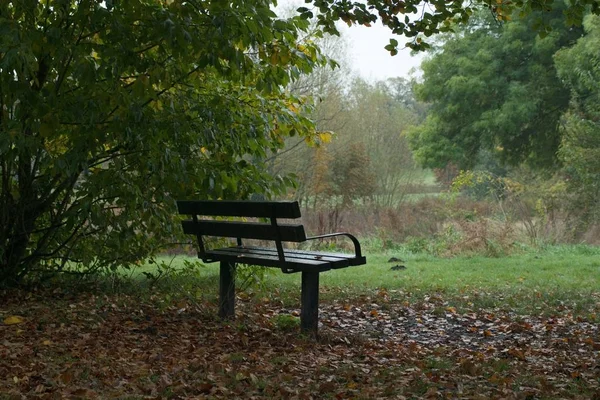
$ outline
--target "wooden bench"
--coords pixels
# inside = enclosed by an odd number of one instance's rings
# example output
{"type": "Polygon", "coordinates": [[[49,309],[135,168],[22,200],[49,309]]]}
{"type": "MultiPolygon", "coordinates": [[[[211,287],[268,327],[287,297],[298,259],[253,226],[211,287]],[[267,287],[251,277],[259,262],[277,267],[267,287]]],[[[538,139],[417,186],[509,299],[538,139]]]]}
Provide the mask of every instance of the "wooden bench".
{"type": "Polygon", "coordinates": [[[366,264],[366,259],[361,253],[360,243],[355,237],[347,233],[335,233],[307,238],[303,224],[280,223],[279,219],[295,219],[301,217],[298,202],[285,201],[279,202],[261,201],[177,201],[179,214],[189,215],[192,219],[182,221],[183,231],[187,234],[197,235],[198,257],[205,262],[220,262],[220,290],[219,315],[223,318],[230,318],[234,316],[235,297],[235,269],[237,263],[280,268],[283,273],[302,272],[301,295],[301,328],[303,332],[316,335],[318,324],[318,308],[319,274],[328,270],[366,264]],[[355,254],[349,254],[287,249],[283,246],[285,242],[301,243],[310,240],[335,237],[346,236],[354,243],[355,254]],[[203,236],[237,238],[237,245],[207,250],[203,236]],[[242,239],[254,239],[273,242],[275,247],[244,246],[242,239]],[[246,218],[257,218],[260,222],[246,222],[246,218]],[[238,217],[233,222],[231,217],[238,217]]]}

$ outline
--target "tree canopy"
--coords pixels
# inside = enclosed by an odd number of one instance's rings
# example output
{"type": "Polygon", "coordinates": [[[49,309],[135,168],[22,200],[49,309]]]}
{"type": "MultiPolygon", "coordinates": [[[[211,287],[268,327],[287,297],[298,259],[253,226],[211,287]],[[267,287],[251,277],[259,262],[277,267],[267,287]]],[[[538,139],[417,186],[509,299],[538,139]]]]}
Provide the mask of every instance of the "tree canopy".
{"type": "Polygon", "coordinates": [[[309,23],[301,18],[278,19],[271,9],[269,1],[244,2],[82,1],[13,1],[0,5],[0,174],[2,178],[0,197],[0,282],[19,281],[28,274],[50,272],[69,267],[69,260],[90,268],[131,264],[174,240],[174,198],[189,196],[243,198],[252,193],[281,189],[287,182],[270,176],[252,159],[280,146],[284,136],[296,134],[311,136],[312,124],[301,112],[303,100],[286,94],[282,88],[297,76],[326,61],[315,46],[298,41],[299,34],[309,23]]]}
{"type": "MultiPolygon", "coordinates": [[[[303,16],[312,17],[314,13],[326,32],[336,33],[335,21],[341,20],[349,24],[356,23],[369,26],[379,20],[395,34],[413,38],[405,45],[416,50],[422,50],[430,47],[426,38],[438,33],[453,31],[457,24],[465,24],[476,11],[488,8],[498,20],[509,20],[515,14],[520,18],[535,13],[534,28],[543,35],[547,34],[554,28],[546,16],[554,11],[558,3],[548,0],[477,0],[470,2],[455,0],[446,1],[442,0],[369,0],[365,2],[341,0],[315,0],[306,2],[313,4],[318,11],[317,13],[307,7],[299,9],[303,16]]],[[[595,13],[600,13],[600,4],[595,0],[570,0],[566,8],[561,7],[562,19],[569,25],[580,25],[584,14],[589,10],[595,13]]],[[[392,38],[387,48],[393,55],[397,53],[398,41],[392,38]]]]}
{"type": "Polygon", "coordinates": [[[577,194],[573,205],[583,212],[586,218],[582,219],[587,224],[597,221],[600,215],[600,61],[600,17],[591,15],[586,18],[584,25],[587,34],[580,38],[573,47],[559,51],[555,56],[555,60],[559,77],[565,82],[571,93],[571,106],[563,118],[563,134],[559,154],[560,159],[564,163],[570,189],[577,194]]]}
{"type": "Polygon", "coordinates": [[[450,162],[462,168],[472,168],[478,161],[478,155],[488,151],[498,159],[509,164],[529,163],[538,167],[554,165],[561,138],[559,123],[562,114],[569,106],[570,92],[558,77],[552,57],[559,49],[573,44],[582,33],[580,28],[566,27],[561,8],[558,4],[546,17],[553,31],[541,38],[534,30],[538,15],[534,14],[505,24],[498,24],[487,14],[479,14],[457,33],[447,38],[443,43],[422,66],[424,79],[415,89],[420,99],[432,103],[425,123],[413,131],[410,136],[416,156],[423,165],[436,168],[443,167],[450,162]]]}

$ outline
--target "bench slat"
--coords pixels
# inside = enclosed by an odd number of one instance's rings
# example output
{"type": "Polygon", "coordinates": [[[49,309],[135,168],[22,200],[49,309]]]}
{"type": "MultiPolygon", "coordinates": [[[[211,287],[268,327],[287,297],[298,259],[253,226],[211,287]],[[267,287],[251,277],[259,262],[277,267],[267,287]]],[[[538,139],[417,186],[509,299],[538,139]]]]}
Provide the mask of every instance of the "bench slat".
{"type": "Polygon", "coordinates": [[[247,264],[288,269],[292,269],[296,272],[307,271],[314,271],[323,272],[332,269],[331,263],[321,260],[299,259],[291,258],[282,264],[277,255],[272,256],[261,254],[254,254],[242,251],[235,248],[222,248],[224,249],[211,250],[206,252],[206,257],[210,260],[214,258],[214,260],[225,261],[247,264]]]}
{"type": "MultiPolygon", "coordinates": [[[[308,260],[322,261],[330,263],[333,268],[342,268],[350,266],[350,261],[353,256],[339,257],[329,257],[323,254],[315,252],[295,252],[288,250],[284,251],[286,261],[301,262],[308,260]]],[[[259,248],[251,249],[251,253],[260,256],[277,256],[277,253],[275,249],[264,248],[264,249],[259,248]]]]}
{"type": "Polygon", "coordinates": [[[302,242],[306,240],[306,234],[302,225],[297,225],[283,224],[276,227],[269,224],[256,223],[250,222],[202,220],[195,222],[191,220],[186,220],[181,222],[185,234],[217,236],[219,237],[246,238],[264,240],[278,240],[290,242],[302,242]]]}
{"type": "MultiPolygon", "coordinates": [[[[334,262],[338,260],[348,260],[350,266],[362,265],[366,263],[366,257],[360,257],[358,258],[351,254],[329,252],[311,251],[301,250],[285,249],[285,254],[287,258],[288,256],[295,257],[302,257],[302,255],[306,255],[308,258],[320,256],[330,259],[334,262]]],[[[277,254],[276,249],[272,248],[267,248],[252,246],[243,246],[246,248],[252,250],[259,251],[263,251],[266,253],[270,253],[277,254]]]]}
{"type": "Polygon", "coordinates": [[[177,202],[179,214],[190,215],[221,216],[246,217],[269,218],[298,218],[301,216],[299,206],[297,201],[283,201],[263,202],[241,201],[203,200],[199,201],[191,200],[181,200],[177,202]]]}
{"type": "MultiPolygon", "coordinates": [[[[284,254],[286,261],[302,263],[306,261],[310,263],[313,261],[330,263],[342,267],[349,266],[349,260],[352,256],[347,255],[343,257],[330,257],[322,253],[314,252],[304,252],[285,249],[284,254]]],[[[242,255],[246,256],[261,257],[265,256],[270,257],[278,257],[277,250],[272,248],[251,247],[245,246],[241,247],[237,246],[228,248],[226,250],[238,252],[242,255]]]]}

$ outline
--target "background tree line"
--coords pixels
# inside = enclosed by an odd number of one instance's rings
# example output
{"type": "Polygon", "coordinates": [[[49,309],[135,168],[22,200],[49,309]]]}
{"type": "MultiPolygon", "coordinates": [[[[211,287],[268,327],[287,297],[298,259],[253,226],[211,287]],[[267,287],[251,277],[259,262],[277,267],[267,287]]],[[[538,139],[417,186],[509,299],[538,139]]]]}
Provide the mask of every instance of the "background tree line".
{"type": "Polygon", "coordinates": [[[488,13],[480,13],[459,31],[441,38],[424,64],[422,81],[415,86],[417,97],[431,106],[425,122],[408,133],[411,146],[420,165],[447,170],[473,170],[488,177],[485,184],[469,182],[470,187],[478,186],[487,193],[498,192],[498,186],[492,183],[501,180],[523,183],[517,191],[508,184],[501,185],[502,196],[529,200],[531,209],[546,215],[561,213],[571,240],[581,239],[598,220],[600,208],[598,163],[600,132],[598,121],[599,99],[599,24],[597,15],[587,15],[581,27],[568,26],[562,17],[564,5],[559,1],[552,12],[535,12],[526,18],[516,18],[500,24],[488,13]],[[541,37],[532,33],[536,23],[542,16],[553,29],[541,37]]]}
{"type": "MultiPolygon", "coordinates": [[[[347,80],[347,71],[329,71],[325,86],[311,85],[310,76],[304,78],[304,85],[316,90],[320,97],[312,116],[320,130],[336,132],[333,142],[318,147],[288,148],[277,160],[275,169],[296,172],[300,184],[292,196],[300,198],[309,210],[346,210],[345,224],[356,230],[366,225],[372,227],[370,233],[379,231],[373,222],[381,221],[377,214],[386,209],[395,215],[394,220],[401,221],[414,210],[415,201],[440,187],[423,185],[423,168],[432,169],[440,186],[461,192],[466,205],[468,197],[476,201],[491,201],[496,207],[483,217],[494,217],[514,226],[523,225],[530,240],[597,241],[599,203],[598,143],[600,132],[597,120],[598,102],[598,16],[587,15],[582,26],[571,27],[564,18],[565,5],[558,1],[552,10],[538,10],[523,18],[516,14],[500,16],[487,9],[474,14],[468,23],[447,34],[436,37],[422,67],[424,73],[410,81],[399,78],[381,82],[366,82],[360,79],[347,80]],[[549,28],[542,36],[537,33],[541,19],[549,28]],[[375,216],[369,219],[363,215],[369,208],[375,216]]],[[[443,232],[449,224],[442,218],[432,225],[423,223],[424,229],[412,231],[409,236],[443,232]]],[[[341,218],[338,213],[325,213],[328,219],[339,219],[326,224],[331,227],[339,225],[341,218]]],[[[423,203],[423,207],[451,208],[456,202],[435,206],[423,203]]],[[[457,216],[447,210],[441,213],[451,219],[457,216]]],[[[343,46],[337,43],[338,59],[343,46]]],[[[397,240],[407,240],[406,231],[397,240]]],[[[430,212],[434,220],[441,214],[430,212]]]]}

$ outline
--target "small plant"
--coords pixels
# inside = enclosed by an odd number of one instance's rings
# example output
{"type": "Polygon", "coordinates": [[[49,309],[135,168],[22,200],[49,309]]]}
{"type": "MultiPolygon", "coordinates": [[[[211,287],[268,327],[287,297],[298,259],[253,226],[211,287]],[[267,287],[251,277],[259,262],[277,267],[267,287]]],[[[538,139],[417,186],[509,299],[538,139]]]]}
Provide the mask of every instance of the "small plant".
{"type": "Polygon", "coordinates": [[[406,249],[410,252],[414,254],[424,253],[428,253],[430,247],[430,243],[428,239],[423,237],[408,237],[406,241],[406,249]]]}
{"type": "Polygon", "coordinates": [[[295,316],[287,314],[282,314],[275,316],[271,319],[271,323],[278,329],[284,331],[289,331],[296,330],[300,325],[300,319],[295,316]]]}
{"type": "Polygon", "coordinates": [[[274,272],[274,269],[264,267],[242,264],[238,264],[236,268],[236,279],[238,287],[238,290],[244,292],[253,289],[260,291],[265,291],[265,281],[268,275],[274,272]]]}
{"type": "Polygon", "coordinates": [[[246,359],[244,354],[243,353],[239,353],[235,352],[237,353],[230,353],[228,357],[230,363],[240,363],[245,361],[246,359]]]}

